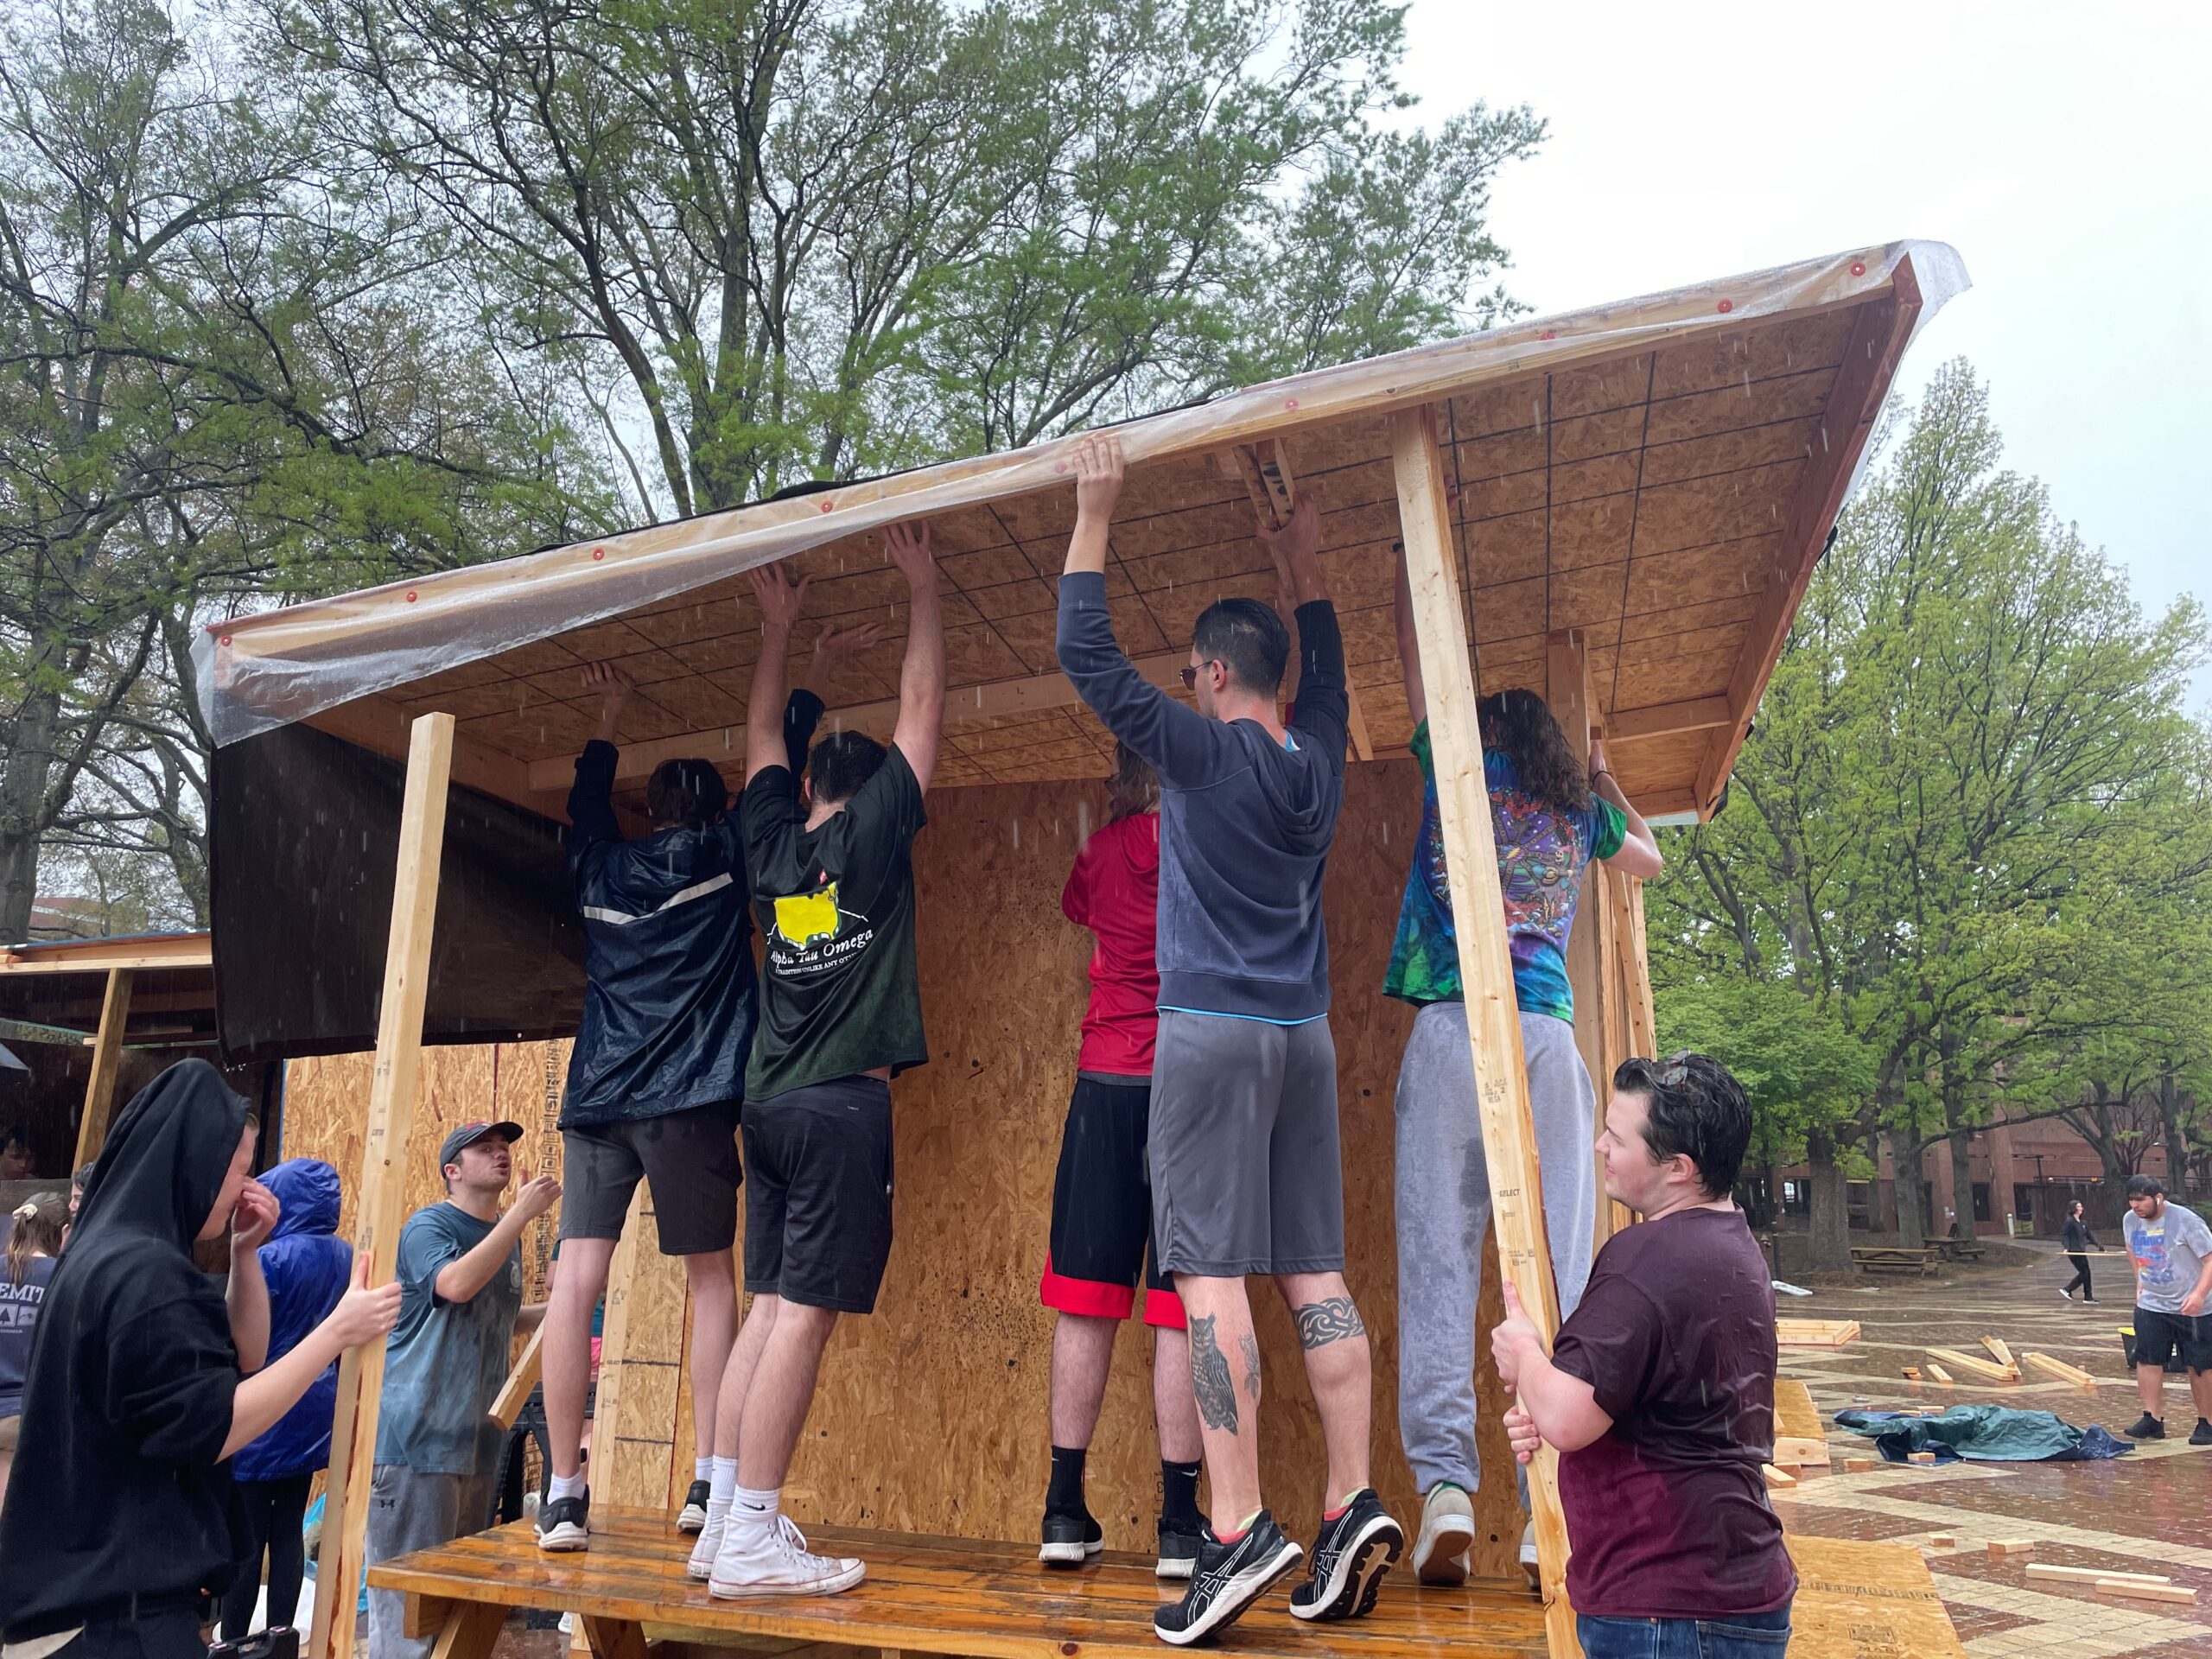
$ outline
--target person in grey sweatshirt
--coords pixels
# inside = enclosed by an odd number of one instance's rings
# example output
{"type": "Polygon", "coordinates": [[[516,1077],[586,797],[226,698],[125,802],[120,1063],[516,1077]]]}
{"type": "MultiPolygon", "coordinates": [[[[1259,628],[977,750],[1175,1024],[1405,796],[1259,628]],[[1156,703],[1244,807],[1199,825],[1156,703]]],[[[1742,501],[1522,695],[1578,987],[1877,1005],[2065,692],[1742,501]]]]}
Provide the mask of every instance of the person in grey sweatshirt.
{"type": "Polygon", "coordinates": [[[1341,635],[1319,558],[1319,512],[1309,490],[1286,522],[1259,524],[1297,625],[1301,664],[1295,707],[1286,721],[1276,707],[1291,639],[1277,611],[1249,597],[1217,600],[1199,615],[1184,677],[1196,708],[1178,702],[1146,680],[1116,644],[1105,595],[1108,532],[1123,471],[1116,439],[1090,436],[1074,452],[1078,512],[1058,600],[1060,666],[1105,726],[1153,766],[1160,779],[1160,1014],[1148,1136],[1154,1224],[1161,1268],[1173,1274],[1188,1316],[1192,1367],[1214,1516],[1185,1599],[1160,1609],[1154,1633],[1177,1646],[1208,1639],[1236,1618],[1302,1557],[1262,1504],[1257,1453],[1261,1366],[1244,1276],[1272,1275],[1294,1316],[1328,1452],[1324,1518],[1307,1580],[1292,1593],[1291,1612],[1306,1621],[1357,1617],[1368,1611],[1404,1536],[1368,1484],[1371,1371],[1368,1335],[1344,1279],[1344,1222],[1322,882],[1343,792],[1349,704],[1341,635]]]}

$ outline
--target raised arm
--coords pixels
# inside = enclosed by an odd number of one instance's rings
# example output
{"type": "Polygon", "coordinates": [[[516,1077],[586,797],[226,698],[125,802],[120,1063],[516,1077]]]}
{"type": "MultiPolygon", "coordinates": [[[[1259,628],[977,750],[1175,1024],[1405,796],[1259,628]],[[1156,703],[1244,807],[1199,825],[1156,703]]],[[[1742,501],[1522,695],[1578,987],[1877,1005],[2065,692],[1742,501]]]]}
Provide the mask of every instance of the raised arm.
{"type": "Polygon", "coordinates": [[[910,603],[908,632],[900,677],[899,710],[893,739],[921,789],[926,791],[938,759],[945,696],[946,664],[941,607],[928,524],[919,522],[893,526],[884,537],[887,553],[907,581],[910,603]]]}
{"type": "Polygon", "coordinates": [[[1296,703],[1290,723],[1292,728],[1316,738],[1332,753],[1341,755],[1347,742],[1350,708],[1342,639],[1318,551],[1320,537],[1319,499],[1310,488],[1302,493],[1287,518],[1277,523],[1263,513],[1256,523],[1256,535],[1268,547],[1276,567],[1279,594],[1293,604],[1298,671],[1296,703]]]}
{"type": "Polygon", "coordinates": [[[751,683],[747,707],[746,780],[748,784],[764,770],[789,764],[783,731],[791,630],[801,611],[810,577],[792,584],[779,563],[755,567],[747,574],[762,613],[762,642],[751,683]]]}
{"type": "Polygon", "coordinates": [[[1426,717],[1426,698],[1416,630],[1412,610],[1409,581],[1402,541],[1392,543],[1395,565],[1394,588],[1394,620],[1402,666],[1402,677],[1412,723],[1417,728],[1426,717]]]}
{"type": "Polygon", "coordinates": [[[282,1212],[278,1199],[258,1181],[248,1181],[242,1190],[232,1222],[231,1264],[226,1295],[229,1325],[241,1372],[249,1375],[260,1370],[266,1362],[270,1340],[271,1312],[266,1281],[258,1257],[258,1247],[268,1238],[282,1212]]]}
{"type": "Polygon", "coordinates": [[[1649,824],[1624,797],[1607,764],[1602,741],[1592,738],[1587,770],[1592,788],[1622,811],[1626,820],[1626,832],[1620,849],[1605,861],[1624,874],[1642,879],[1656,878],[1663,868],[1663,860],[1649,824]]]}
{"type": "Polygon", "coordinates": [[[549,1210],[560,1196],[560,1184],[551,1177],[541,1175],[524,1184],[514,1204],[502,1215],[485,1238],[438,1271],[433,1287],[437,1298],[450,1304],[471,1301],[500,1271],[527,1224],[549,1210]]]}
{"type": "Polygon", "coordinates": [[[583,691],[600,696],[600,713],[594,736],[576,762],[576,775],[568,801],[572,853],[582,841],[621,841],[624,836],[612,802],[616,760],[614,747],[620,719],[632,690],[629,678],[609,664],[594,664],[585,666],[581,677],[583,691]]]}

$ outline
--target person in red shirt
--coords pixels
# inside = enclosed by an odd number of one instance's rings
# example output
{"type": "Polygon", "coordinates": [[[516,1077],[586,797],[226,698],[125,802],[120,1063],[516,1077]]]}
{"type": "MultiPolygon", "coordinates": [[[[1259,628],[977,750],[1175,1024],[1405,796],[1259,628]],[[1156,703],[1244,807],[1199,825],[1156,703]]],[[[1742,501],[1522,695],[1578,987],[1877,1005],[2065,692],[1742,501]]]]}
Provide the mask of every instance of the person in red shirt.
{"type": "Polygon", "coordinates": [[[1159,986],[1154,951],[1160,861],[1159,783],[1151,768],[1124,745],[1116,744],[1108,821],[1079,850],[1062,897],[1065,915],[1096,935],[1074,1090],[1065,1121],[1055,1182],[1042,1302],[1057,1311],[1051,1384],[1052,1473],[1043,1516],[1039,1559],[1050,1566],[1078,1567],[1103,1549],[1103,1535],[1084,1498],[1084,1462],[1103,1404],[1116,1337],[1134,1308],[1140,1274],[1145,1284],[1144,1322],[1154,1331],[1154,1394],[1163,1478],[1157,1573],[1163,1580],[1189,1579],[1206,1521],[1196,1504],[1202,1452],[1183,1306],[1158,1262],[1147,1166],[1147,1135],[1159,986]]]}
{"type": "Polygon", "coordinates": [[[1528,1463],[1542,1440],[1560,1451],[1560,1492],[1571,1548],[1566,1581],[1586,1659],[1777,1659],[1788,1643],[1796,1579],[1761,1473],[1773,1450],[1772,1384],[1777,1353],[1773,1294],[1766,1261],[1731,1195],[1751,1133],[1747,1096],[1724,1065],[1687,1052],[1662,1062],[1630,1058],[1617,1070],[1599,1148],[1609,1194],[1645,1217],[1613,1235],[1599,1252],[1579,1307],[1561,1324],[1550,1357],[1508,1282],[1505,1319],[1491,1334],[1499,1376],[1520,1398],[1503,1421],[1516,1458],[1528,1463]]]}

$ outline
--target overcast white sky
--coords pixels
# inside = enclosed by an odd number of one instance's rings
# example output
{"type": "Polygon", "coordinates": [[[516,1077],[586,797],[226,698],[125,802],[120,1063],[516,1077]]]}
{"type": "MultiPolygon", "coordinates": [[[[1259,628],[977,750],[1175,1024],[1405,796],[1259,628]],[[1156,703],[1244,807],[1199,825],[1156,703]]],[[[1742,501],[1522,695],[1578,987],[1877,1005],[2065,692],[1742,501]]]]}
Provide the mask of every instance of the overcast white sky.
{"type": "MultiPolygon", "coordinates": [[[[1561,310],[1903,237],[1940,238],[1960,251],[1974,284],[1922,330],[1899,384],[1909,397],[1942,359],[1964,353],[1988,384],[2010,466],[2044,480],[2058,512],[2129,569],[2138,599],[2157,607],[2184,590],[2212,601],[2212,5],[1872,1],[1848,9],[1580,3],[1555,7],[1413,0],[1406,83],[1430,122],[1473,101],[1530,105],[1552,124],[1543,151],[1500,178],[1491,224],[1516,261],[1508,285],[1541,311],[1561,310]]],[[[2198,702],[2212,701],[2212,677],[2198,677],[2198,702]]]]}

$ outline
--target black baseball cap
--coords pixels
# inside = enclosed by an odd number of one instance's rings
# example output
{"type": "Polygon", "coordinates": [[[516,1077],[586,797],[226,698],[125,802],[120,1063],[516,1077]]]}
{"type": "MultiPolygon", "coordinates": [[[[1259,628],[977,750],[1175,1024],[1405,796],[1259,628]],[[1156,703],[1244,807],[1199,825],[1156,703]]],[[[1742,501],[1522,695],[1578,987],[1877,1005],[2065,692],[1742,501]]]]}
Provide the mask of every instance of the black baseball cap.
{"type": "Polygon", "coordinates": [[[440,1167],[454,1163],[461,1152],[478,1141],[490,1135],[497,1135],[511,1145],[521,1139],[524,1132],[518,1123],[510,1121],[470,1122],[458,1127],[448,1135],[442,1146],[439,1160],[440,1167]]]}

